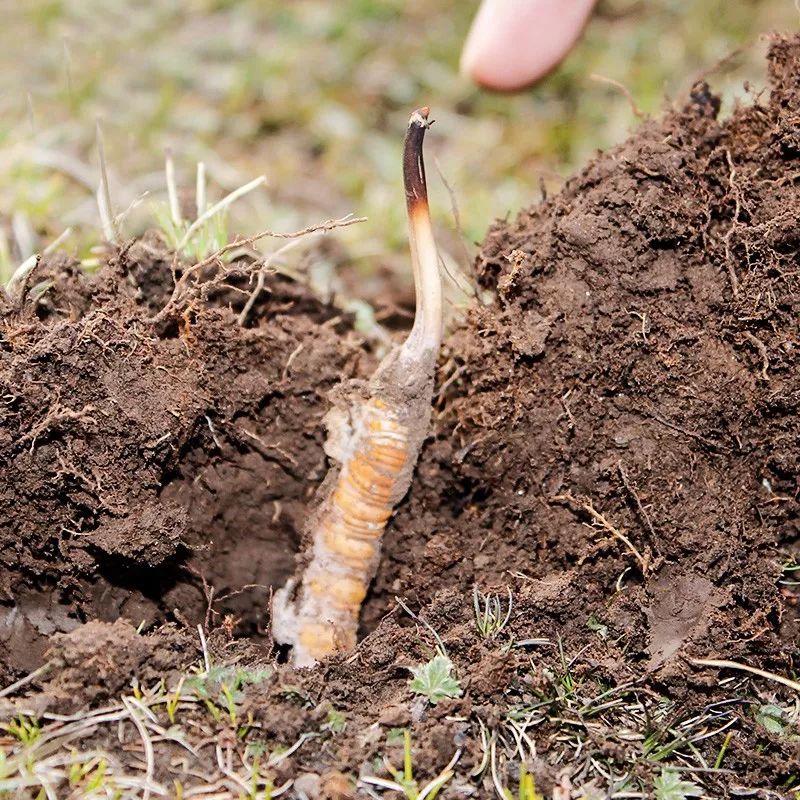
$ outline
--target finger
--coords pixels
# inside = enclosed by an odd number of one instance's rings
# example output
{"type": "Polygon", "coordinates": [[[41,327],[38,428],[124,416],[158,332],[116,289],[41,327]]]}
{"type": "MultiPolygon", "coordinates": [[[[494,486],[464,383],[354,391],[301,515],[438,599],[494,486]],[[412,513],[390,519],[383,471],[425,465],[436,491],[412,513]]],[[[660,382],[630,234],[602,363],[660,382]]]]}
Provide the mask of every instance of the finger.
{"type": "Polygon", "coordinates": [[[483,0],[466,41],[461,58],[461,71],[477,83],[487,88],[502,91],[512,91],[526,87],[545,75],[561,62],[577,41],[597,0],[483,0]]]}

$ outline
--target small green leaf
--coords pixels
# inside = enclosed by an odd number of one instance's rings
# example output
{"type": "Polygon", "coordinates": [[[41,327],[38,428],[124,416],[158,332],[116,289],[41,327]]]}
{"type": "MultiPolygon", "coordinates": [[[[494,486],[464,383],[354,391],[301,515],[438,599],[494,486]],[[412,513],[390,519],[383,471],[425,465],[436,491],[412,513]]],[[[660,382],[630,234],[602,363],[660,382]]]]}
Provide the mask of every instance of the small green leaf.
{"type": "Polygon", "coordinates": [[[409,687],[412,692],[424,695],[434,705],[446,698],[455,698],[461,696],[462,692],[459,682],[452,674],[453,664],[447,656],[439,654],[426,663],[415,667],[412,671],[413,677],[409,682],[409,687]]]}
{"type": "Polygon", "coordinates": [[[596,633],[601,639],[608,639],[608,627],[597,619],[594,615],[587,617],[586,626],[592,631],[596,633]]]}
{"type": "Polygon", "coordinates": [[[388,730],[386,736],[386,741],[387,745],[391,745],[402,744],[404,741],[405,728],[395,727],[388,730]]]}
{"type": "Polygon", "coordinates": [[[268,747],[265,742],[257,741],[252,741],[247,744],[246,751],[251,758],[258,758],[268,754],[268,747]]]}
{"type": "Polygon", "coordinates": [[[346,717],[344,713],[332,708],[328,711],[326,723],[322,726],[333,734],[337,734],[343,732],[346,726],[346,717]]]}
{"type": "Polygon", "coordinates": [[[681,776],[680,772],[672,770],[662,769],[661,775],[654,780],[655,800],[686,800],[691,797],[701,797],[704,791],[696,785],[688,781],[684,781],[681,776]]]}
{"type": "Polygon", "coordinates": [[[785,734],[785,727],[783,723],[784,709],[779,706],[770,704],[765,704],[760,706],[756,712],[755,717],[756,721],[769,732],[780,736],[785,734]]]}

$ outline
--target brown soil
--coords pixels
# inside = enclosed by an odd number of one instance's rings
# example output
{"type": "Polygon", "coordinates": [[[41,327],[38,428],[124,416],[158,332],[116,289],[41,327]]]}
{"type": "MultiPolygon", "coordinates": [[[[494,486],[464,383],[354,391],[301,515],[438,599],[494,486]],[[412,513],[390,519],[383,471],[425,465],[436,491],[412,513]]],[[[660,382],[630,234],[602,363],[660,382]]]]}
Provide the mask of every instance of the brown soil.
{"type": "Polygon", "coordinates": [[[0,491],[0,515],[5,521],[0,559],[0,661],[5,677],[40,664],[51,633],[71,631],[88,619],[113,621],[122,616],[146,627],[162,621],[205,622],[209,592],[236,595],[213,605],[216,612],[241,617],[237,632],[252,634],[260,629],[270,586],[281,583],[292,570],[302,519],[315,485],[326,474],[321,418],[327,409],[326,393],[345,376],[358,375],[370,364],[357,339],[345,336],[335,309],[324,306],[288,280],[272,277],[257,327],[240,328],[234,319],[247,297],[239,293],[229,308],[224,294],[155,328],[141,320],[166,303],[171,264],[153,237],[112,258],[99,275],[89,278],[61,260],[41,267],[34,280],[60,275],[42,306],[5,316],[2,361],[3,422],[0,437],[3,482],[0,491]]]}
{"type": "MultiPolygon", "coordinates": [[[[515,787],[509,712],[524,712],[536,755],[526,758],[542,790],[610,786],[601,775],[631,775],[625,790],[649,793],[665,762],[705,788],[707,796],[780,796],[798,781],[800,762],[792,732],[770,732],[755,720],[760,705],[786,703],[792,692],[776,682],[690,664],[692,658],[726,659],[791,677],[797,668],[797,594],[781,582],[784,562],[798,554],[800,473],[800,273],[799,269],[800,39],[775,40],[770,55],[772,91],[719,122],[717,99],[700,83],[686,103],[590,163],[560,194],[491,229],[477,261],[479,282],[497,295],[493,304],[473,308],[447,341],[439,376],[435,423],[409,495],[395,516],[364,618],[365,638],[356,653],[301,675],[284,666],[243,695],[241,717],[252,714],[254,739],[287,747],[306,731],[320,734],[275,768],[275,783],[303,774],[295,796],[347,797],[338,778],[372,772],[379,754],[402,760],[386,734],[392,727],[412,728],[415,773],[431,779],[461,747],[461,761],[444,797],[491,796],[490,770],[466,777],[482,760],[480,726],[497,737],[504,783],[515,787]],[[408,668],[431,657],[433,638],[394,603],[400,595],[442,636],[464,694],[432,707],[408,692],[408,668]],[[514,594],[510,624],[495,638],[481,638],[475,630],[471,593],[473,586],[514,594]],[[346,715],[347,727],[335,736],[324,724],[332,707],[346,715]]],[[[0,533],[0,673],[9,681],[49,659],[54,666],[19,697],[26,708],[72,710],[105,702],[131,682],[176,671],[199,658],[193,624],[206,625],[214,659],[273,663],[265,628],[268,591],[289,574],[303,519],[326,469],[320,423],[329,389],[342,379],[367,375],[375,361],[335,313],[290,282],[274,276],[245,329],[235,323],[245,295],[218,287],[154,326],[145,319],[168,300],[169,262],[150,239],[115,255],[97,277],[87,278],[60,260],[38,268],[35,280],[51,275],[54,284],[38,307],[6,311],[1,347],[0,533]],[[125,654],[106,664],[92,650],[91,642],[125,654]]]]}

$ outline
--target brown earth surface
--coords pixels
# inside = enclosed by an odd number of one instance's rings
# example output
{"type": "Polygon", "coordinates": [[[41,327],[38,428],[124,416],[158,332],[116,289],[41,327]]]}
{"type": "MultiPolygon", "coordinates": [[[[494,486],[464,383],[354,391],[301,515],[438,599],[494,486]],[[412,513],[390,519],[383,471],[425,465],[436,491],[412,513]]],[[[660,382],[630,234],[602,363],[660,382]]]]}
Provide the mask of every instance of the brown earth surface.
{"type": "MultiPolygon", "coordinates": [[[[321,422],[330,389],[343,379],[367,376],[376,360],[346,319],[288,279],[271,275],[245,326],[236,323],[250,289],[235,269],[224,285],[209,266],[205,288],[170,306],[171,261],[154,237],[116,251],[92,278],[59,257],[40,264],[30,283],[53,282],[37,304],[5,305],[0,344],[0,686],[47,662],[48,669],[0,702],[9,717],[23,710],[46,720],[103,707],[131,687],[174,682],[202,655],[195,625],[202,624],[213,663],[271,668],[237,696],[237,720],[250,719],[244,735],[224,716],[209,723],[228,749],[298,747],[267,770],[275,785],[297,778],[287,797],[369,796],[358,775],[387,775],[378,757],[403,761],[395,729],[410,728],[414,768],[422,785],[461,752],[443,797],[493,797],[495,779],[515,791],[523,759],[544,793],[556,797],[651,796],[666,765],[713,797],[782,797],[800,781],[793,689],[739,669],[693,664],[692,659],[723,659],[791,678],[797,668],[797,601],[787,564],[799,556],[800,360],[800,38],[774,40],[770,56],[771,89],[720,122],[717,101],[704,83],[661,120],[647,120],[627,142],[595,159],[557,195],[491,228],[476,263],[478,281],[496,300],[472,307],[444,344],[433,425],[411,491],[394,516],[364,618],[364,638],[357,651],[301,673],[279,663],[267,637],[269,592],[291,573],[305,516],[326,470],[321,422]],[[463,695],[432,705],[409,691],[409,668],[432,658],[435,642],[435,629],[455,667],[463,695]],[[508,624],[493,637],[477,633],[472,595],[475,586],[513,604],[508,624]],[[776,708],[780,726],[763,724],[764,707],[776,708]]],[[[133,745],[121,749],[117,730],[93,729],[81,741],[140,763],[135,725],[126,726],[133,745]]],[[[172,758],[179,745],[160,739],[153,779],[169,787],[192,772],[172,758]]],[[[201,702],[184,711],[195,723],[205,711],[201,702]]]]}

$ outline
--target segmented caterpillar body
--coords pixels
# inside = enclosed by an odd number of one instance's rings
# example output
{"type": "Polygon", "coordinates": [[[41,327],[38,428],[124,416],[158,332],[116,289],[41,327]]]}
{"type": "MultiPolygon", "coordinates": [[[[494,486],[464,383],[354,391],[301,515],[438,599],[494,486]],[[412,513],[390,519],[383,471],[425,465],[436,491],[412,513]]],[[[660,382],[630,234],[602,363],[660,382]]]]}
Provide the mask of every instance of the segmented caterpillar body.
{"type": "Polygon", "coordinates": [[[300,581],[292,579],[273,596],[272,629],[276,642],[292,645],[292,662],[298,666],[309,666],[327,655],[355,647],[360,609],[377,566],[384,529],[395,507],[408,490],[418,454],[430,422],[434,370],[441,338],[441,291],[437,254],[428,212],[422,142],[429,123],[427,107],[412,113],[405,141],[403,166],[417,306],[414,325],[408,339],[384,358],[368,385],[367,399],[358,396],[349,407],[349,421],[345,424],[338,409],[328,416],[329,436],[325,449],[342,463],[323,504],[308,526],[310,545],[306,555],[308,562],[300,581]]]}
{"type": "MultiPolygon", "coordinates": [[[[291,613],[291,620],[275,620],[272,627],[286,638],[290,627],[294,663],[300,666],[308,665],[334,652],[354,648],[360,610],[378,562],[383,532],[396,504],[407,491],[410,461],[408,431],[388,403],[378,398],[371,398],[360,409],[351,440],[350,455],[344,462],[333,489],[314,526],[312,558],[303,577],[304,592],[296,612],[291,613]]],[[[280,604],[273,603],[274,615],[280,604]]]]}

